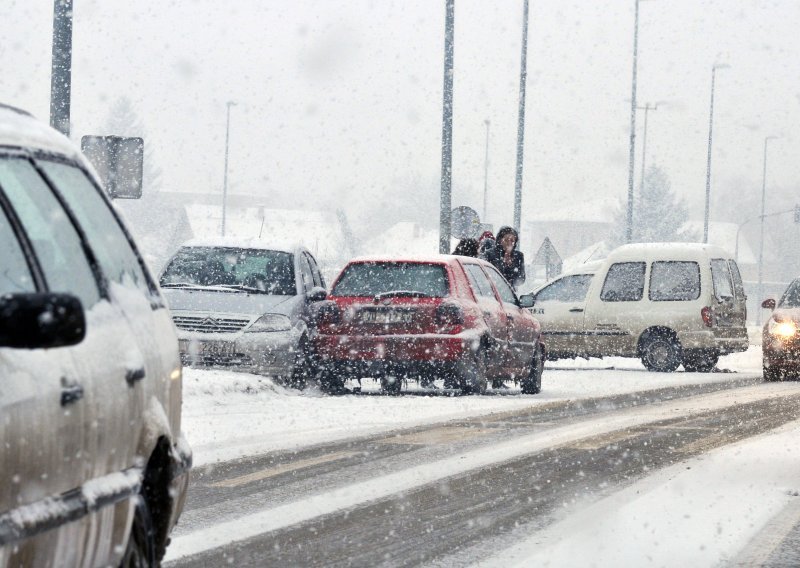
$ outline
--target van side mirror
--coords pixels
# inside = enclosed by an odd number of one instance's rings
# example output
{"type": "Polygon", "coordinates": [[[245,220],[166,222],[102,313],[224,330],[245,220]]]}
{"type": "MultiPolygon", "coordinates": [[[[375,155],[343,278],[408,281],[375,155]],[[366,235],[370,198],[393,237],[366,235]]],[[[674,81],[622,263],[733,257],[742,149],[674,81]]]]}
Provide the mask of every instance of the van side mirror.
{"type": "Polygon", "coordinates": [[[763,301],[761,305],[762,308],[773,310],[776,308],[776,303],[775,299],[771,298],[768,298],[763,301]]]}
{"type": "Polygon", "coordinates": [[[0,296],[0,347],[23,348],[27,349],[50,348],[79,344],[85,337],[86,325],[84,311],[79,299],[69,294],[59,293],[25,293],[0,296]]]}
{"type": "Polygon", "coordinates": [[[309,291],[307,298],[307,302],[316,302],[323,301],[327,299],[327,291],[323,288],[316,286],[309,291]]]}
{"type": "Polygon", "coordinates": [[[520,307],[525,308],[530,308],[534,306],[535,302],[535,294],[525,294],[519,297],[520,303],[520,307]]]}

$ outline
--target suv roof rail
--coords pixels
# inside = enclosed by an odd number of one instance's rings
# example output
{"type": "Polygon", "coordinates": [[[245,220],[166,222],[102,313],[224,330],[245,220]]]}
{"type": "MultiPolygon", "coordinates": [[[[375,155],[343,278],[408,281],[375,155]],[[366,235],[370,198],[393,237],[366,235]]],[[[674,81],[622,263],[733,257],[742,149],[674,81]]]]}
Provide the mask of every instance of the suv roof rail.
{"type": "Polygon", "coordinates": [[[0,109],[5,109],[10,110],[19,114],[30,117],[34,117],[31,113],[25,110],[0,102],[0,109]]]}

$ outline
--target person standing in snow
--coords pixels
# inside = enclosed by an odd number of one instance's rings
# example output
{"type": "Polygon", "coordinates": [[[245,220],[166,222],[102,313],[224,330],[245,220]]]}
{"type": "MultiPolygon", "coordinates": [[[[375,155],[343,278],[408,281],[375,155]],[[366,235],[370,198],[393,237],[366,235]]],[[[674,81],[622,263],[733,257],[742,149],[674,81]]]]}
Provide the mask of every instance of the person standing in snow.
{"type": "Polygon", "coordinates": [[[487,260],[488,252],[496,246],[495,238],[491,231],[484,231],[481,235],[478,240],[478,258],[483,260],[487,260]]]}
{"type": "Polygon", "coordinates": [[[508,226],[504,226],[497,232],[496,247],[486,252],[486,260],[495,266],[505,278],[511,286],[515,289],[523,283],[526,277],[524,265],[524,256],[522,252],[517,250],[518,234],[516,230],[508,226]]]}

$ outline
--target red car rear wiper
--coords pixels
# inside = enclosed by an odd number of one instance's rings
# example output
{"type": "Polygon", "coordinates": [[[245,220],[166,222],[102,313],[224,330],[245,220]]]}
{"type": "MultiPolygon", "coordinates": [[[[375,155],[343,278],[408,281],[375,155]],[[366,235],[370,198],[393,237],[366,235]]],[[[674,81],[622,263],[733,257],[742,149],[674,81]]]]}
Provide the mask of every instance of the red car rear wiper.
{"type": "Polygon", "coordinates": [[[378,294],[374,296],[374,301],[378,302],[384,299],[395,297],[404,297],[427,298],[431,297],[430,295],[422,292],[409,290],[397,290],[393,291],[390,291],[378,294]]]}

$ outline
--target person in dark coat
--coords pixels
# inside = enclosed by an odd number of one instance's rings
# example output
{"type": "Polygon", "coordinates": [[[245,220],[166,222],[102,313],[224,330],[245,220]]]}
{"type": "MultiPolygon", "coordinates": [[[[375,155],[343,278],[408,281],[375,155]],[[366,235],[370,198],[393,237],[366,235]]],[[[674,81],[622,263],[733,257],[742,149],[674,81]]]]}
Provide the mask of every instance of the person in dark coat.
{"type": "Polygon", "coordinates": [[[486,260],[495,266],[514,289],[524,283],[526,277],[524,263],[524,254],[516,248],[518,241],[518,234],[516,230],[508,226],[504,226],[498,231],[496,241],[496,246],[487,252],[486,256],[486,260]]]}
{"type": "Polygon", "coordinates": [[[481,235],[478,240],[478,258],[483,260],[487,260],[488,251],[494,248],[496,244],[494,236],[491,231],[484,231],[481,235]]]}
{"type": "Polygon", "coordinates": [[[465,238],[460,240],[453,252],[452,255],[466,256],[476,258],[478,257],[478,240],[470,238],[465,238]]]}

